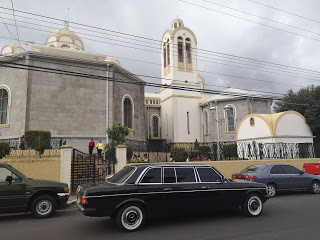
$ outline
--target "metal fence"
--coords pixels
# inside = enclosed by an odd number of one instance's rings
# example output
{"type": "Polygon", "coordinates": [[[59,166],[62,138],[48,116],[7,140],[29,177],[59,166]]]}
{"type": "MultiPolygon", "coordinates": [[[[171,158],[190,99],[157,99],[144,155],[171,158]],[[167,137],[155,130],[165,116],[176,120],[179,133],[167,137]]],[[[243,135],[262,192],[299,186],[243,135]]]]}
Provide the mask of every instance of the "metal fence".
{"type": "MultiPolygon", "coordinates": [[[[20,150],[21,149],[20,144],[20,139],[18,138],[13,138],[9,139],[0,139],[0,142],[4,142],[9,143],[9,147],[16,150],[20,150]]],[[[66,144],[66,141],[60,138],[51,138],[50,145],[49,149],[59,149],[61,146],[66,144]]],[[[25,150],[29,150],[32,149],[25,144],[24,148],[25,150]]]]}
{"type": "Polygon", "coordinates": [[[151,143],[148,141],[129,141],[125,144],[131,147],[134,154],[130,161],[136,161],[138,160],[143,161],[145,157],[149,159],[149,162],[164,162],[169,161],[172,148],[177,147],[183,148],[185,152],[185,157],[189,156],[191,161],[201,161],[209,159],[213,161],[218,160],[217,155],[220,154],[220,160],[251,160],[274,159],[284,159],[307,158],[311,158],[320,157],[320,144],[304,143],[270,143],[244,142],[220,143],[220,153],[217,152],[217,142],[199,143],[198,142],[192,143],[183,143],[155,142],[151,143]]]}

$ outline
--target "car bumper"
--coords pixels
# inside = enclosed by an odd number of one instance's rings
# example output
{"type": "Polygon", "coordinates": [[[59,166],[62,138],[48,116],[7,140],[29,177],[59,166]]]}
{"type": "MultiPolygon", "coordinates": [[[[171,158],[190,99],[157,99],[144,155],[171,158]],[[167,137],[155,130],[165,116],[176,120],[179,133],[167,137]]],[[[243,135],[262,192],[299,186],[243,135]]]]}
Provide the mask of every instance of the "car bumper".
{"type": "Polygon", "coordinates": [[[84,215],[87,216],[98,216],[96,212],[96,209],[94,208],[85,208],[77,201],[78,210],[84,215]]]}
{"type": "Polygon", "coordinates": [[[67,202],[69,198],[69,193],[59,193],[57,194],[60,200],[60,207],[62,208],[66,206],[67,204],[67,202]]]}

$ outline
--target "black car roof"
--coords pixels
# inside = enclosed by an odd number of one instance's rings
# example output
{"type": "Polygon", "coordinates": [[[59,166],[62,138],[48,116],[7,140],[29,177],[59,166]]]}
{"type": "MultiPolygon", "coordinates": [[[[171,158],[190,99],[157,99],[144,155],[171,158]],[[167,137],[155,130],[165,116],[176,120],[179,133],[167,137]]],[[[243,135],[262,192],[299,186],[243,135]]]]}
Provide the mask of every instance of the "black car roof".
{"type": "Polygon", "coordinates": [[[185,166],[192,167],[199,166],[213,167],[213,166],[206,164],[199,164],[181,163],[143,163],[139,164],[135,164],[129,165],[126,166],[131,166],[139,168],[140,167],[156,167],[154,166],[161,167],[168,167],[166,166],[175,167],[187,167],[185,166]]]}

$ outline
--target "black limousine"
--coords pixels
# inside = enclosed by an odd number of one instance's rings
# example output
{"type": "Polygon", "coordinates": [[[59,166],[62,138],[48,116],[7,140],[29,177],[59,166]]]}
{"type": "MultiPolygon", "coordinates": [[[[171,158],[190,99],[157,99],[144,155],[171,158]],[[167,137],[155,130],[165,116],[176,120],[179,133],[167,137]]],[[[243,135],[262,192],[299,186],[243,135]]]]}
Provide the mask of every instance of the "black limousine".
{"type": "Polygon", "coordinates": [[[79,210],[86,216],[95,216],[97,217],[108,216],[112,217],[120,228],[125,231],[134,231],[140,228],[144,224],[146,217],[154,214],[166,212],[178,212],[187,215],[190,210],[210,210],[214,208],[224,208],[241,207],[244,215],[252,217],[260,215],[262,211],[264,202],[268,199],[265,184],[244,181],[242,182],[235,182],[226,178],[214,167],[205,165],[179,164],[143,164],[127,166],[115,175],[105,183],[83,185],[78,187],[77,192],[77,202],[79,210]]]}

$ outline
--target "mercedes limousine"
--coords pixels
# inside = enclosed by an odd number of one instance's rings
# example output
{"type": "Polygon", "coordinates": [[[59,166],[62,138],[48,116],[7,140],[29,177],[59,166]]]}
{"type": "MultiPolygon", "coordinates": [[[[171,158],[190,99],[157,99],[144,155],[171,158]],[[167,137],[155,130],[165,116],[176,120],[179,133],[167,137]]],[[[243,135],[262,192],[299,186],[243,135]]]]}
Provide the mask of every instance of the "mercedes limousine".
{"type": "Polygon", "coordinates": [[[226,178],[214,167],[205,165],[179,164],[143,164],[127,166],[115,175],[105,183],[83,185],[78,187],[77,192],[77,202],[79,210],[86,216],[94,216],[98,217],[109,216],[115,220],[120,229],[127,231],[135,231],[142,227],[145,222],[147,217],[161,213],[170,213],[188,215],[192,210],[199,212],[204,211],[208,212],[213,209],[241,207],[244,215],[251,217],[259,216],[262,211],[264,202],[268,199],[265,184],[244,181],[242,182],[235,182],[226,178]]]}

